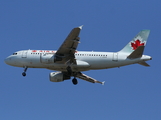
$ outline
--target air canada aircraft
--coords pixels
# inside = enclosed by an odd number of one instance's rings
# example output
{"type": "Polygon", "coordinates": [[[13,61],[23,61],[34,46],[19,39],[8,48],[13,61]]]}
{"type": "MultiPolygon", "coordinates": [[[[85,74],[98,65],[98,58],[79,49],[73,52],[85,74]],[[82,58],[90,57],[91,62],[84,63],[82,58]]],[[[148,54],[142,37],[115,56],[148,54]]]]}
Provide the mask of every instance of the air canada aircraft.
{"type": "Polygon", "coordinates": [[[75,86],[78,82],[76,78],[82,79],[92,83],[99,83],[103,85],[104,83],[97,80],[82,73],[82,71],[95,70],[112,68],[124,66],[132,64],[137,64],[135,63],[145,66],[149,66],[145,61],[151,60],[152,58],[151,56],[143,55],[144,48],[146,44],[148,36],[149,36],[150,30],[143,30],[138,33],[123,49],[117,52],[105,52],[83,51],[77,51],[77,47],[80,42],[80,39],[79,34],[83,26],[82,26],[72,29],[72,30],[62,44],[57,51],[55,50],[23,50],[15,52],[11,55],[6,58],[5,61],[6,64],[17,67],[23,67],[24,69],[23,74],[21,75],[26,76],[26,72],[28,68],[44,68],[56,71],[59,71],[57,72],[50,72],[49,77],[50,81],[55,82],[59,82],[70,79],[73,77],[72,81],[75,86]]]}

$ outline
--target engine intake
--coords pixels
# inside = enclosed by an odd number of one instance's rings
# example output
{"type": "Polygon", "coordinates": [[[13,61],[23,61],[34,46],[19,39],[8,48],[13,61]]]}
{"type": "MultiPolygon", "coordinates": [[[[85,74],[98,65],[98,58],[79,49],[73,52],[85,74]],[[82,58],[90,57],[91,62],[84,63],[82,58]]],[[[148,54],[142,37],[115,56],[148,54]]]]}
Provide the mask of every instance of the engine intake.
{"type": "Polygon", "coordinates": [[[65,80],[70,79],[70,76],[67,75],[60,72],[51,72],[49,75],[50,81],[53,82],[61,82],[65,80]]]}

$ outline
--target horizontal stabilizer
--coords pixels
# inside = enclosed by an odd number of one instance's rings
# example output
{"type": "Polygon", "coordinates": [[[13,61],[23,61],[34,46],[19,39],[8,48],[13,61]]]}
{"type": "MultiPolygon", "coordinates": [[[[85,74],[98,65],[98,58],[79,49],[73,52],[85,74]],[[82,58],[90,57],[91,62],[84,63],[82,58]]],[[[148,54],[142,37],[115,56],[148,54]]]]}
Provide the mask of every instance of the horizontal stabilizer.
{"type": "Polygon", "coordinates": [[[145,46],[139,46],[136,50],[131,53],[127,58],[132,59],[138,58],[142,57],[142,56],[144,49],[145,46]]]}
{"type": "Polygon", "coordinates": [[[138,64],[149,67],[151,65],[148,64],[144,61],[140,62],[138,64]]]}

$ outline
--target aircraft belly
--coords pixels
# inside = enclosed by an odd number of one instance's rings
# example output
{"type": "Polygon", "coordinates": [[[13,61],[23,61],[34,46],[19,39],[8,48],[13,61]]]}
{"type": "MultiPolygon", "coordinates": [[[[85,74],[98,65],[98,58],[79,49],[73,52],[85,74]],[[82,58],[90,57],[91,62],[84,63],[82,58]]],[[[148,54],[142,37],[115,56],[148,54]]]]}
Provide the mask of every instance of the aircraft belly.
{"type": "Polygon", "coordinates": [[[106,69],[110,61],[111,60],[107,60],[107,58],[105,59],[94,59],[86,60],[90,65],[90,69],[106,69]]]}
{"type": "Polygon", "coordinates": [[[135,60],[131,60],[127,59],[127,56],[125,55],[123,56],[118,56],[118,60],[116,61],[112,60],[112,57],[110,56],[107,58],[96,58],[83,60],[89,63],[90,64],[90,68],[91,70],[94,69],[92,70],[99,69],[105,69],[118,67],[127,65],[132,64],[134,64],[140,61],[136,59],[135,60]]]}
{"type": "MultiPolygon", "coordinates": [[[[72,71],[85,71],[90,70],[90,66],[87,62],[81,61],[77,61],[77,64],[72,64],[70,65],[72,69],[72,71]]],[[[47,69],[55,70],[60,71],[68,71],[66,70],[67,66],[66,64],[59,64],[55,63],[53,64],[47,64],[45,65],[47,69]]]]}
{"type": "MultiPolygon", "coordinates": [[[[48,69],[58,71],[67,71],[66,66],[62,67],[57,67],[52,66],[48,67],[45,67],[48,69]]],[[[71,67],[73,72],[75,71],[79,72],[80,71],[87,71],[91,69],[87,68],[81,68],[75,67],[71,67]]]]}

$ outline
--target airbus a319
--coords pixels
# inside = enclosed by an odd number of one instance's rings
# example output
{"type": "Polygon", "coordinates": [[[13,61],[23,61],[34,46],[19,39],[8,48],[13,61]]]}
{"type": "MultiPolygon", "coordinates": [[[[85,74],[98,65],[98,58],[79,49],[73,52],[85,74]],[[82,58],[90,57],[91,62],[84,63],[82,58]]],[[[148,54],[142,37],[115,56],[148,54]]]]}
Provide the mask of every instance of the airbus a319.
{"type": "Polygon", "coordinates": [[[17,67],[23,67],[24,69],[23,74],[21,75],[26,76],[26,72],[28,68],[44,68],[56,71],[58,72],[50,72],[49,77],[50,81],[55,82],[61,82],[65,80],[71,79],[71,77],[73,77],[72,81],[75,86],[78,83],[77,78],[85,80],[92,83],[97,83],[104,84],[104,82],[101,82],[97,80],[82,73],[82,72],[92,70],[106,69],[124,66],[132,64],[139,64],[145,66],[149,66],[145,61],[151,60],[152,58],[153,57],[147,55],[143,55],[143,53],[150,31],[151,30],[143,30],[138,33],[123,49],[117,52],[104,52],[82,51],[77,51],[77,47],[80,42],[80,39],[79,34],[82,28],[82,26],[72,29],[72,30],[59,48],[58,50],[23,50],[15,52],[11,55],[6,58],[5,61],[6,64],[17,67]]]}

